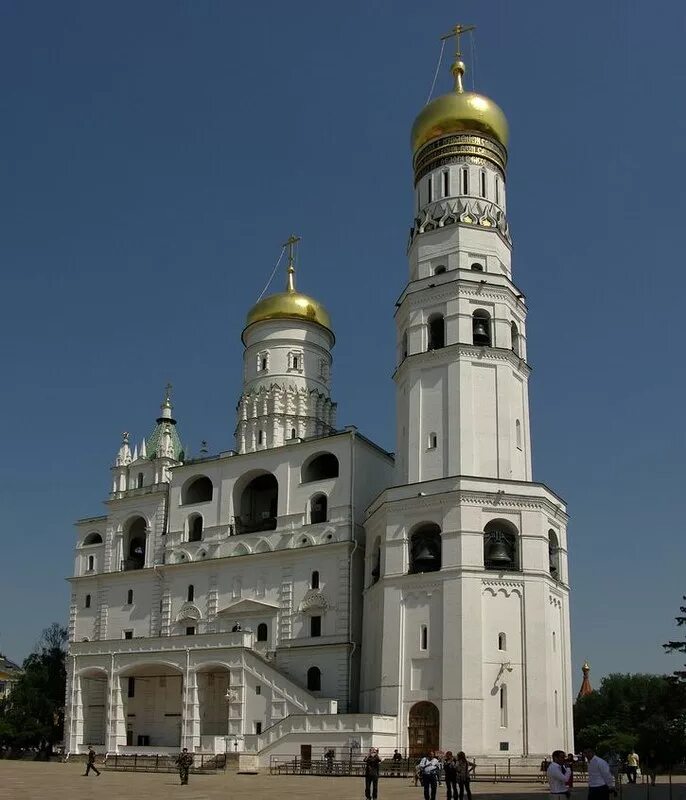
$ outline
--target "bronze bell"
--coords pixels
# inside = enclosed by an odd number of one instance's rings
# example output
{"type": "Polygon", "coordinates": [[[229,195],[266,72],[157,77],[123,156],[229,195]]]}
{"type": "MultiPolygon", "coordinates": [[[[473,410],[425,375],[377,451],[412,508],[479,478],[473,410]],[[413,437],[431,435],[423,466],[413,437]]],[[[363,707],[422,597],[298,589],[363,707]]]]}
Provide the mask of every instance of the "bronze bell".
{"type": "Polygon", "coordinates": [[[436,556],[426,545],[422,545],[418,552],[415,555],[413,560],[416,568],[429,567],[433,566],[436,561],[436,556]]]}
{"type": "Polygon", "coordinates": [[[475,345],[490,345],[490,338],[485,320],[476,317],[473,329],[473,341],[475,345]]]}
{"type": "Polygon", "coordinates": [[[500,539],[491,543],[488,552],[488,560],[493,563],[501,565],[507,565],[511,564],[513,560],[511,550],[506,541],[500,539]]]}

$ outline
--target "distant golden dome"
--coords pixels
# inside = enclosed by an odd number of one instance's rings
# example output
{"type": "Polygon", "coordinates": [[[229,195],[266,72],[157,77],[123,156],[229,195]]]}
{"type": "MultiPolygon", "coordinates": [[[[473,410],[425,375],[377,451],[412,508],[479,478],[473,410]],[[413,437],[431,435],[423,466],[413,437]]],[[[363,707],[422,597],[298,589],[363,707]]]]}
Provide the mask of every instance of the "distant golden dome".
{"type": "Polygon", "coordinates": [[[277,293],[266,297],[258,302],[249,312],[247,316],[246,327],[260,321],[276,319],[301,319],[316,323],[332,331],[332,326],[330,316],[322,304],[310,297],[293,290],[277,293]]]}
{"type": "Polygon", "coordinates": [[[287,271],[287,284],[286,291],[270,295],[258,301],[248,313],[246,323],[246,328],[255,323],[268,320],[281,319],[299,319],[318,324],[325,328],[333,334],[331,319],[327,311],[321,303],[310,297],[296,291],[295,286],[295,272],[292,247],[297,238],[291,237],[290,241],[291,249],[287,271]]]}
{"type": "Polygon", "coordinates": [[[464,91],[462,87],[462,79],[465,69],[463,62],[457,61],[453,66],[453,73],[455,77],[455,91],[437,98],[423,108],[413,124],[411,138],[413,153],[417,153],[420,148],[431,140],[448,134],[471,132],[480,133],[495,139],[506,149],[508,144],[509,130],[505,114],[493,100],[477,93],[464,91]]]}

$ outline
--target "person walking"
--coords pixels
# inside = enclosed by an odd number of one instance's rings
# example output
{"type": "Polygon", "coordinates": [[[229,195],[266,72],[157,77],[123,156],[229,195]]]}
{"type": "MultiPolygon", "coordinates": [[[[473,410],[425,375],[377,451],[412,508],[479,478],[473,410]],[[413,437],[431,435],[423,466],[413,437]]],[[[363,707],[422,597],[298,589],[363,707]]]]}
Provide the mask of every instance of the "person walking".
{"type": "Polygon", "coordinates": [[[380,765],[381,760],[378,754],[378,749],[372,747],[364,760],[365,766],[365,796],[366,800],[375,800],[378,796],[378,785],[380,765]]]}
{"type": "Polygon", "coordinates": [[[459,800],[463,800],[466,791],[468,800],[472,800],[472,795],[470,785],[470,773],[475,769],[475,762],[469,762],[464,752],[460,751],[457,755],[456,760],[457,780],[459,791],[459,800]]]}
{"type": "Polygon", "coordinates": [[[572,769],[565,764],[565,754],[562,750],[557,750],[552,753],[552,760],[547,769],[547,775],[551,800],[561,800],[562,796],[569,798],[571,794],[570,789],[572,769]]]}
{"type": "Polygon", "coordinates": [[[609,766],[608,762],[596,755],[592,748],[588,748],[583,751],[587,762],[588,786],[588,800],[608,800],[610,793],[616,795],[615,780],[609,766]]]}
{"type": "Polygon", "coordinates": [[[643,773],[649,778],[651,786],[655,786],[656,780],[656,775],[658,764],[657,758],[655,750],[651,749],[643,761],[643,773]]]}
{"type": "Polygon", "coordinates": [[[458,800],[457,781],[457,764],[452,752],[453,751],[446,751],[443,762],[444,775],[447,792],[447,800],[458,800]]]}
{"type": "Polygon", "coordinates": [[[637,780],[637,774],[640,761],[638,755],[635,751],[635,748],[632,748],[626,759],[626,769],[628,781],[630,783],[636,784],[637,780]]]}
{"type": "Polygon", "coordinates": [[[425,800],[435,800],[436,796],[438,781],[438,772],[440,768],[440,764],[433,750],[430,750],[427,755],[420,760],[419,765],[419,770],[424,792],[424,796],[425,800]]]}
{"type": "Polygon", "coordinates": [[[176,760],[180,777],[181,785],[187,785],[188,783],[190,769],[193,763],[193,755],[188,752],[187,748],[184,748],[176,760]]]}
{"type": "Polygon", "coordinates": [[[86,770],[83,776],[88,776],[91,770],[95,772],[96,776],[100,776],[100,771],[95,767],[96,754],[92,746],[89,745],[86,770]]]}

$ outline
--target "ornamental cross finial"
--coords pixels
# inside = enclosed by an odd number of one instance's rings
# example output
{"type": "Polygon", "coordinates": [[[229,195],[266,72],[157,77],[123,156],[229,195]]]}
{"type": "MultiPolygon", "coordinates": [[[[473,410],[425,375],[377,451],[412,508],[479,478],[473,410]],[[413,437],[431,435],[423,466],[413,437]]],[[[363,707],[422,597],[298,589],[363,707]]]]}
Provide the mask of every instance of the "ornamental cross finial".
{"type": "Polygon", "coordinates": [[[464,25],[458,24],[452,28],[451,32],[441,37],[441,41],[445,41],[454,37],[456,40],[456,45],[455,60],[451,68],[455,81],[455,92],[460,93],[464,92],[462,80],[465,70],[465,66],[461,59],[462,54],[461,49],[460,38],[463,33],[469,32],[475,30],[477,26],[471,25],[464,25]]]}
{"type": "Polygon", "coordinates": [[[173,385],[169,382],[168,382],[165,387],[165,402],[169,402],[171,397],[171,393],[173,388],[173,385]]]}
{"type": "Polygon", "coordinates": [[[295,246],[302,238],[292,234],[283,245],[283,247],[288,247],[287,287],[287,292],[295,292],[294,274],[295,270],[294,262],[295,256],[295,246]]]}

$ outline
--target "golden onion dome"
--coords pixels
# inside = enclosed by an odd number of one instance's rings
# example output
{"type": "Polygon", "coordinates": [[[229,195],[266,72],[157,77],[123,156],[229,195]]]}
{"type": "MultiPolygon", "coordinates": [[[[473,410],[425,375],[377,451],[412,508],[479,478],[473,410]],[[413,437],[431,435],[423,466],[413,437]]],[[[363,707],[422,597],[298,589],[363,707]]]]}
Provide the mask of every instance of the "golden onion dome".
{"type": "Polygon", "coordinates": [[[439,97],[426,105],[416,118],[412,128],[411,141],[414,154],[429,141],[451,133],[477,132],[495,139],[506,149],[508,144],[509,130],[505,114],[495,102],[489,98],[474,92],[463,91],[462,79],[465,70],[465,64],[459,60],[452,65],[452,70],[455,81],[455,88],[453,92],[439,97]]]}
{"type": "Polygon", "coordinates": [[[320,325],[333,333],[330,315],[322,304],[313,298],[296,291],[294,278],[295,270],[291,259],[288,268],[288,277],[286,291],[270,295],[258,301],[247,314],[246,328],[258,322],[279,319],[290,319],[303,320],[320,325]]]}

